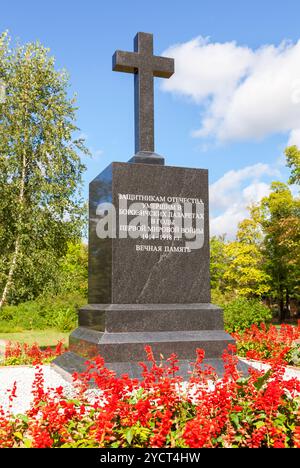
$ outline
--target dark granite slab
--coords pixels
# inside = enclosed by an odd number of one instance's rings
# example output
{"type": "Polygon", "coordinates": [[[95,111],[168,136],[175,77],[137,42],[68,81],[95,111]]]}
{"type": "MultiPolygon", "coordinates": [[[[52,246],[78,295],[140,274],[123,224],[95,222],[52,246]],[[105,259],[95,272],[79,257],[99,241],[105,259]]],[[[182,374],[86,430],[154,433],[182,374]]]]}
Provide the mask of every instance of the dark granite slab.
{"type": "Polygon", "coordinates": [[[86,358],[91,358],[101,354],[107,363],[128,361],[137,362],[145,359],[145,345],[150,345],[157,360],[162,355],[167,359],[173,352],[181,359],[193,359],[196,349],[200,348],[204,350],[207,358],[220,358],[227,345],[234,342],[233,338],[225,332],[221,330],[217,330],[158,332],[103,333],[98,331],[82,327],[78,327],[70,336],[70,351],[78,354],[86,358]]]}
{"type": "Polygon", "coordinates": [[[223,330],[223,313],[220,308],[211,304],[124,304],[115,304],[101,305],[93,304],[82,307],[79,312],[79,326],[110,333],[136,331],[160,331],[193,330],[223,330]]]}
{"type": "MultiPolygon", "coordinates": [[[[173,303],[181,304],[210,303],[209,255],[208,171],[206,170],[164,166],[149,164],[113,163],[90,184],[89,273],[89,304],[169,304],[173,303]],[[110,239],[100,239],[96,232],[97,222],[102,219],[97,213],[97,208],[100,203],[112,201],[116,209],[117,219],[119,211],[119,194],[148,195],[164,197],[197,198],[204,201],[204,242],[201,248],[182,253],[172,251],[164,252],[165,247],[182,247],[186,245],[186,238],[175,240],[118,238],[110,239]],[[137,251],[137,247],[142,245],[162,247],[163,252],[149,251],[137,251]]],[[[128,207],[133,203],[128,201],[128,207]]]]}

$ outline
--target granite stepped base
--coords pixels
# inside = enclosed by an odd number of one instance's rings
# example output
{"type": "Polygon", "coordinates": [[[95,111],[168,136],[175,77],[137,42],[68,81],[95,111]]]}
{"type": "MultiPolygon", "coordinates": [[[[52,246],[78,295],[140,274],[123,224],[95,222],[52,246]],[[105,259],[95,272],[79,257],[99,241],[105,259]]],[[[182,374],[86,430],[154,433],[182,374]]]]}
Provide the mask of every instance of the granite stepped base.
{"type": "Polygon", "coordinates": [[[202,304],[101,304],[86,305],[79,310],[79,323],[80,327],[111,333],[165,331],[219,330],[223,330],[223,313],[220,308],[212,304],[206,303],[202,304]]]}
{"type": "Polygon", "coordinates": [[[99,354],[103,357],[108,368],[115,370],[119,374],[126,373],[133,377],[139,377],[141,368],[138,363],[146,360],[145,345],[151,345],[156,360],[166,359],[174,352],[180,360],[180,374],[187,379],[190,368],[190,363],[195,361],[197,347],[205,350],[206,363],[214,366],[219,374],[223,374],[222,354],[227,345],[235,343],[233,338],[223,330],[223,313],[221,309],[211,304],[109,304],[97,304],[84,306],[79,312],[79,327],[70,335],[70,351],[59,357],[53,363],[56,369],[60,369],[65,374],[70,374],[84,368],[83,363],[99,354]]]}

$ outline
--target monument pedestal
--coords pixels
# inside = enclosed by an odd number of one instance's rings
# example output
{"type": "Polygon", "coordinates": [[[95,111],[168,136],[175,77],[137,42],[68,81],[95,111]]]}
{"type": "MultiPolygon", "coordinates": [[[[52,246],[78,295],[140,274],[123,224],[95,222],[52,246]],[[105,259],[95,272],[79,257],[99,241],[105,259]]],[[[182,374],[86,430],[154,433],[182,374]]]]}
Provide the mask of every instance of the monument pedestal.
{"type": "MultiPolygon", "coordinates": [[[[79,312],[79,327],[70,335],[70,351],[59,357],[54,362],[54,366],[66,377],[70,377],[73,372],[85,369],[84,362],[100,354],[104,359],[107,367],[115,371],[117,375],[127,374],[133,378],[140,378],[142,369],[138,362],[146,362],[145,345],[151,345],[156,361],[167,359],[174,352],[180,360],[179,365],[179,375],[187,379],[192,369],[192,364],[196,359],[196,349],[201,347],[205,352],[204,364],[212,365],[221,376],[224,371],[221,356],[227,345],[234,342],[233,338],[223,330],[223,314],[221,309],[211,304],[121,304],[99,305],[95,304],[82,307],[79,312]]],[[[240,362],[240,370],[245,371],[247,367],[240,362]]]]}

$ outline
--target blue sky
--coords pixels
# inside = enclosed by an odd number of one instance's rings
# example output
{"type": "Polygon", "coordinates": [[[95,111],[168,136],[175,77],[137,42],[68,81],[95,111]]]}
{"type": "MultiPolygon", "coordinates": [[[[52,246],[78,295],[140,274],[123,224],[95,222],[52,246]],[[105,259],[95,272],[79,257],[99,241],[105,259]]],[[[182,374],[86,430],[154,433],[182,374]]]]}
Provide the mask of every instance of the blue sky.
{"type": "Polygon", "coordinates": [[[133,122],[133,79],[131,75],[111,72],[111,56],[116,49],[131,50],[134,35],[139,31],[154,33],[155,54],[160,54],[166,50],[176,58],[176,79],[162,85],[162,80],[156,78],[155,111],[156,152],[165,156],[168,165],[208,168],[210,173],[212,233],[228,232],[232,237],[237,222],[246,214],[245,206],[266,193],[269,182],[275,179],[287,180],[287,172],[282,161],[283,148],[289,143],[300,143],[300,132],[297,126],[298,119],[300,129],[300,100],[297,93],[300,81],[300,47],[296,47],[300,33],[299,26],[300,2],[288,0],[284,2],[264,1],[241,2],[237,1],[162,0],[140,1],[135,0],[87,1],[54,0],[47,2],[32,0],[1,0],[0,31],[8,29],[12,37],[24,42],[40,40],[56,58],[58,68],[65,67],[70,74],[72,89],[78,93],[78,124],[94,157],[85,161],[88,168],[84,177],[86,197],[88,183],[112,161],[127,161],[134,153],[133,122]]]}

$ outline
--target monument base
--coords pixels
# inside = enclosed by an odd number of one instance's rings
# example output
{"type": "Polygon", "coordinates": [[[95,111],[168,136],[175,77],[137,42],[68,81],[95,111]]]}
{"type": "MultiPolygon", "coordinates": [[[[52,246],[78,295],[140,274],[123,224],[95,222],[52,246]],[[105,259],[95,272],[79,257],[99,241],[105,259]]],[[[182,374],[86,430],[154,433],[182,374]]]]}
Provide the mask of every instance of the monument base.
{"type": "MultiPolygon", "coordinates": [[[[208,364],[214,367],[220,376],[224,373],[223,362],[221,358],[224,349],[230,344],[234,344],[234,339],[223,329],[223,310],[211,304],[93,304],[81,308],[79,312],[79,327],[70,336],[70,351],[57,358],[53,362],[53,367],[65,376],[71,376],[73,372],[80,372],[85,370],[84,362],[100,354],[104,359],[107,368],[115,371],[117,375],[126,374],[133,378],[141,378],[141,367],[138,362],[147,362],[145,350],[145,345],[150,345],[156,360],[167,359],[173,352],[178,356],[180,369],[179,375],[187,379],[192,368],[191,363],[196,360],[196,352],[198,348],[205,350],[205,357],[204,364],[208,364]]],[[[240,362],[239,367],[242,372],[247,372],[247,366],[240,362]]]]}
{"type": "MultiPolygon", "coordinates": [[[[73,382],[72,376],[74,372],[79,373],[86,371],[86,359],[73,352],[69,351],[55,359],[51,364],[52,368],[62,376],[67,381],[71,383],[73,382]]],[[[115,372],[118,377],[126,374],[131,378],[142,379],[142,368],[138,362],[115,362],[113,363],[106,363],[105,367],[115,372]]],[[[201,367],[205,370],[205,366],[212,366],[220,378],[224,375],[224,364],[222,358],[212,358],[208,359],[204,359],[201,367]]],[[[193,369],[190,360],[179,360],[178,364],[179,370],[176,375],[181,376],[184,380],[188,380],[193,369]]],[[[249,366],[239,359],[237,368],[244,376],[248,375],[249,366]]],[[[145,355],[141,362],[147,363],[145,355]]]]}

